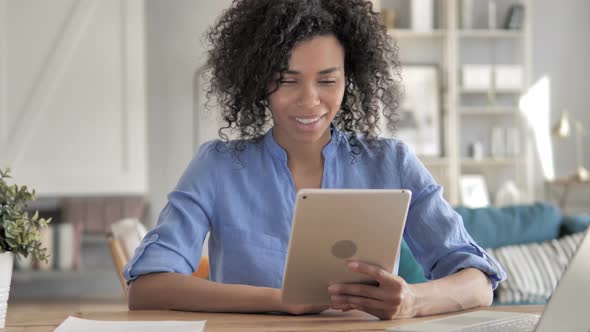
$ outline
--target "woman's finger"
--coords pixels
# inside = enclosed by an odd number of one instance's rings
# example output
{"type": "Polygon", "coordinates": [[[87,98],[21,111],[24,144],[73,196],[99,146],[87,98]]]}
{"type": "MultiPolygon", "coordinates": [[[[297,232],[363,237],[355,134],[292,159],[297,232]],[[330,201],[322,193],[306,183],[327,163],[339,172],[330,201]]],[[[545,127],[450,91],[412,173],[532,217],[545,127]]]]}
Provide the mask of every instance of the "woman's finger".
{"type": "Polygon", "coordinates": [[[349,312],[348,311],[356,309],[351,305],[350,304],[345,306],[347,307],[346,308],[342,310],[345,312],[349,312]]]}
{"type": "Polygon", "coordinates": [[[355,296],[341,295],[332,295],[331,298],[332,304],[335,305],[350,304],[354,306],[361,306],[367,309],[383,310],[387,309],[387,305],[385,302],[375,299],[355,296]]]}
{"type": "Polygon", "coordinates": [[[335,284],[328,288],[330,294],[335,295],[349,295],[362,297],[371,298],[384,301],[385,300],[391,298],[391,294],[389,294],[383,289],[375,286],[360,284],[335,284]]]}
{"type": "Polygon", "coordinates": [[[365,312],[377,317],[381,320],[391,320],[393,317],[389,314],[387,310],[376,309],[364,307],[359,305],[352,305],[353,308],[357,310],[365,312]]]}
{"type": "Polygon", "coordinates": [[[350,310],[351,306],[352,305],[341,303],[335,303],[333,302],[330,307],[333,309],[339,310],[346,311],[350,310]]]}
{"type": "Polygon", "coordinates": [[[394,286],[401,287],[401,284],[395,279],[391,273],[385,270],[380,267],[361,262],[356,261],[352,261],[348,263],[348,268],[354,272],[364,274],[374,279],[378,282],[380,286],[384,285],[389,286],[394,286]]]}

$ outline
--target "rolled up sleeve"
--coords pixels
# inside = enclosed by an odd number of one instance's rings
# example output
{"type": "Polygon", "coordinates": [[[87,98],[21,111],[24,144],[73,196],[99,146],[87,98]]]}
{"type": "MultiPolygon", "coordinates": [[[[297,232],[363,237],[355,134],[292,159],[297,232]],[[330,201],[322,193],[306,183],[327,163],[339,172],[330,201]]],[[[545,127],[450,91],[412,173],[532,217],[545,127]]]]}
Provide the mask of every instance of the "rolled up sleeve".
{"type": "Polygon", "coordinates": [[[443,188],[437,184],[428,171],[418,159],[403,143],[399,143],[398,156],[401,183],[403,188],[410,189],[414,194],[411,201],[404,232],[404,237],[413,255],[423,268],[427,279],[438,279],[452,274],[467,268],[475,268],[486,274],[491,281],[493,290],[497,287],[498,283],[506,278],[506,273],[497,261],[486,253],[473,239],[466,230],[461,217],[442,196],[443,188]]]}
{"type": "Polygon", "coordinates": [[[216,177],[212,174],[214,170],[208,157],[208,150],[212,148],[213,142],[202,146],[197,155],[184,173],[175,189],[168,196],[168,202],[160,214],[156,227],[148,232],[123,270],[123,275],[128,284],[140,276],[146,274],[158,272],[173,272],[185,274],[190,274],[197,269],[200,261],[204,239],[210,228],[212,216],[215,192],[213,180],[216,177]]]}

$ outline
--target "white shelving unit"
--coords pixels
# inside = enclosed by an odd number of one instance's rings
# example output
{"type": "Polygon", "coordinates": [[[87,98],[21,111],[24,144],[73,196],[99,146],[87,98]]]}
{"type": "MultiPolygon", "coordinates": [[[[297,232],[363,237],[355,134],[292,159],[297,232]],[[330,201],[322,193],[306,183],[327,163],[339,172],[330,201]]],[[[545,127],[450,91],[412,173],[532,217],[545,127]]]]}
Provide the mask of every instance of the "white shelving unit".
{"type": "Polygon", "coordinates": [[[522,94],[522,89],[493,89],[495,90],[487,89],[473,89],[460,87],[460,93],[465,94],[470,94],[491,95],[496,95],[509,94],[518,95],[522,94]]]}
{"type": "Polygon", "coordinates": [[[459,36],[462,38],[520,38],[524,37],[524,33],[522,31],[506,30],[501,30],[497,29],[493,30],[475,29],[463,29],[459,31],[459,36]]]}
{"type": "Polygon", "coordinates": [[[485,106],[475,107],[460,107],[458,113],[462,116],[515,116],[519,112],[518,108],[514,107],[487,107],[485,106]]]}
{"type": "Polygon", "coordinates": [[[103,234],[83,234],[81,240],[80,252],[81,258],[80,265],[77,269],[67,270],[58,270],[54,269],[40,270],[29,268],[20,268],[13,271],[10,291],[11,297],[19,300],[42,299],[70,299],[74,298],[107,299],[119,298],[123,295],[119,281],[110,256],[106,238],[103,234]]]}
{"type": "Polygon", "coordinates": [[[409,29],[388,29],[388,34],[390,34],[396,38],[444,38],[446,35],[446,30],[442,29],[437,29],[430,31],[416,31],[409,29]]]}
{"type": "Polygon", "coordinates": [[[421,160],[424,165],[428,167],[446,167],[448,164],[449,163],[449,159],[447,158],[422,158],[422,160],[421,160]]]}
{"type": "Polygon", "coordinates": [[[112,267],[111,268],[97,269],[78,271],[13,271],[10,293],[11,299],[16,299],[20,301],[55,299],[111,299],[122,298],[124,295],[115,271],[112,267]]]}
{"type": "Polygon", "coordinates": [[[381,0],[381,8],[396,11],[396,27],[387,31],[398,43],[401,64],[435,64],[441,71],[441,118],[443,155],[436,157],[421,157],[424,164],[445,188],[445,197],[454,205],[461,204],[459,183],[462,174],[482,174],[486,180],[492,202],[494,195],[502,181],[511,179],[530,199],[534,199],[531,169],[532,154],[526,126],[518,106],[518,100],[524,94],[530,75],[530,0],[495,0],[497,5],[497,27],[501,26],[510,5],[519,4],[526,10],[522,29],[515,30],[483,28],[488,22],[476,22],[477,19],[487,19],[487,14],[481,12],[487,8],[487,2],[475,1],[474,28],[463,29],[460,21],[462,0],[434,0],[433,31],[414,31],[409,18],[412,0],[381,0]],[[522,89],[467,89],[462,86],[459,79],[462,66],[468,64],[503,65],[523,65],[524,85],[522,89]],[[519,135],[518,155],[491,155],[491,127],[516,128],[519,135]],[[484,147],[484,158],[477,160],[468,157],[468,144],[475,141],[481,141],[484,147]]]}
{"type": "Polygon", "coordinates": [[[461,160],[461,164],[464,168],[471,167],[485,168],[496,167],[512,167],[520,160],[517,158],[509,158],[506,157],[502,158],[487,158],[479,160],[465,158],[461,160]]]}

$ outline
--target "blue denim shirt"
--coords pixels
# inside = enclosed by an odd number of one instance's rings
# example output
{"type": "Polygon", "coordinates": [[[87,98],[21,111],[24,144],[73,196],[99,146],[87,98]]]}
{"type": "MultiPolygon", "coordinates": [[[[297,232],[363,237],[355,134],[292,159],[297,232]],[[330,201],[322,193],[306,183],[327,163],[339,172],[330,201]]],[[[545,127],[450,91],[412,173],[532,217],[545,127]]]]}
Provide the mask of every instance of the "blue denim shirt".
{"type": "MultiPolygon", "coordinates": [[[[287,165],[287,152],[274,140],[271,128],[259,143],[247,142],[244,150],[237,156],[227,150],[222,142],[214,141],[203,144],[174,189],[168,196],[168,202],[159,217],[156,227],[148,232],[123,272],[128,283],[141,275],[154,272],[172,272],[190,274],[198,268],[205,236],[210,231],[209,249],[210,279],[215,282],[281,288],[296,194],[293,180],[287,165]]],[[[494,288],[507,276],[499,264],[479,247],[465,230],[461,217],[442,197],[442,188],[405,144],[396,139],[383,139],[379,149],[361,139],[355,151],[356,155],[352,161],[350,137],[333,128],[331,140],[323,149],[324,167],[321,188],[362,188],[409,189],[413,193],[403,236],[416,260],[421,264],[428,279],[437,279],[454,273],[465,268],[476,268],[488,275],[494,288]]]]}

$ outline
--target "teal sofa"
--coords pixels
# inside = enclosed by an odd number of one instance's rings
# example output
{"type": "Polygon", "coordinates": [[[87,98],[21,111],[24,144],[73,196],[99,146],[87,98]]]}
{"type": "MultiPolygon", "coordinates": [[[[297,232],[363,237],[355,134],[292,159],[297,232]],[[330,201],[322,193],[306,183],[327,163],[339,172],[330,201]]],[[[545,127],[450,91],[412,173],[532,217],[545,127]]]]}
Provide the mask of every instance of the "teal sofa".
{"type": "MultiPolygon", "coordinates": [[[[499,208],[495,207],[477,208],[456,207],[455,209],[462,217],[466,229],[481,247],[493,249],[508,246],[542,242],[559,238],[566,235],[584,231],[590,224],[590,215],[562,216],[559,209],[548,203],[539,202],[534,204],[513,206],[499,208]]],[[[399,271],[399,275],[409,283],[418,283],[426,281],[423,271],[412,255],[406,244],[402,242],[399,271]]],[[[528,303],[514,303],[518,304],[530,304],[528,303]]]]}

